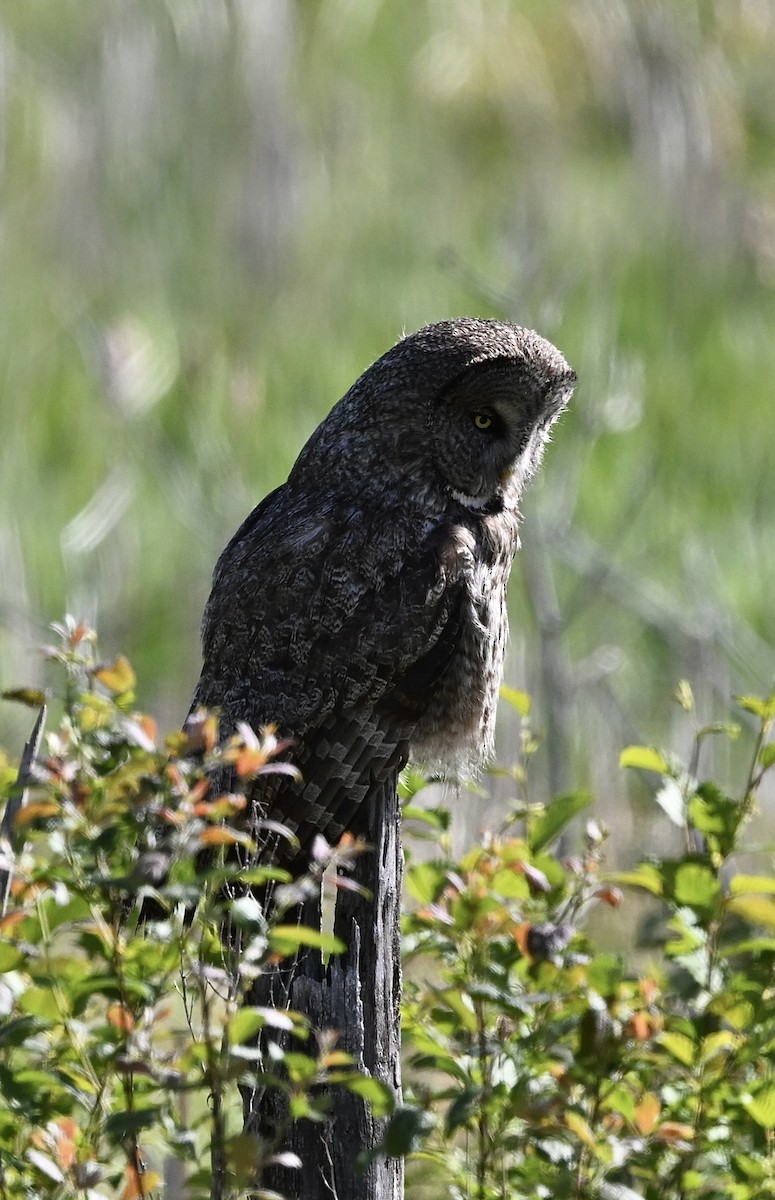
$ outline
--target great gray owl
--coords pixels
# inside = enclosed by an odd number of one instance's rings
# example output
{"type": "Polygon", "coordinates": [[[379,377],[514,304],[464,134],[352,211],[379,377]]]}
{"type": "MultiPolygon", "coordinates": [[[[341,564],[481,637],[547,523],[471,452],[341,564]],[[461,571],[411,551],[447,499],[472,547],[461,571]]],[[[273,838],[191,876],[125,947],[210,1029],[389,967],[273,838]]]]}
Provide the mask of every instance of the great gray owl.
{"type": "Polygon", "coordinates": [[[301,782],[279,775],[258,782],[253,798],[259,812],[292,828],[306,850],[317,832],[334,842],[345,829],[358,833],[369,800],[407,759],[456,771],[473,769],[492,751],[495,711],[507,637],[506,585],[518,543],[519,499],[528,477],[537,469],[550,428],[570,399],[576,376],[557,349],[534,332],[498,321],[462,318],[431,325],[401,340],[362,375],[309,438],[285,483],[265,498],[244,522],[218,560],[203,621],[203,667],[192,705],[220,709],[222,734],[229,734],[241,720],[256,729],[271,722],[294,743],[289,757],[301,769],[301,782]]]}

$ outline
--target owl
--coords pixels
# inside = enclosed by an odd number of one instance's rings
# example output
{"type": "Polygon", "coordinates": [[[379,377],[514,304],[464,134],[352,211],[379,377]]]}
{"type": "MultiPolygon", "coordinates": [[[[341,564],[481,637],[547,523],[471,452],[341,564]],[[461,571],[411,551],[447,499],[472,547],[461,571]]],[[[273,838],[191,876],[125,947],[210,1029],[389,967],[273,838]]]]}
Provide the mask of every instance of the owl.
{"type": "Polygon", "coordinates": [[[191,707],[218,709],[223,737],[244,721],[255,729],[272,723],[292,743],[288,754],[301,776],[270,775],[257,780],[252,797],[255,812],[290,827],[298,839],[298,852],[308,851],[317,833],[334,843],[346,829],[356,835],[365,828],[368,807],[407,760],[456,774],[473,772],[492,753],[495,713],[508,633],[506,590],[513,557],[519,546],[520,496],[539,463],[552,426],[568,403],[577,377],[557,349],[533,331],[494,320],[462,318],[433,324],[403,338],[361,376],[308,439],[285,482],[258,504],[218,559],[203,620],[203,667],[191,707]]]}

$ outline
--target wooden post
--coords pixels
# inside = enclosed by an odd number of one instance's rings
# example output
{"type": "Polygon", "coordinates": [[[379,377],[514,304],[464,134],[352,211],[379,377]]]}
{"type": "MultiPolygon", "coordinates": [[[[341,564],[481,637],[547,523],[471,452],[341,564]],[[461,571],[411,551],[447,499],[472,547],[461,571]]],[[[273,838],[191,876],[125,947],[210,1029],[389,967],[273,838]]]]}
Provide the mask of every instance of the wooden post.
{"type": "MultiPolygon", "coordinates": [[[[367,897],[344,890],[337,894],[334,931],[347,945],[346,953],[333,959],[325,969],[318,954],[307,953],[298,963],[288,989],[288,1006],[306,1015],[315,1029],[338,1031],[338,1045],[352,1055],[359,1068],[388,1085],[400,1100],[400,1004],[401,984],[400,929],[402,857],[397,779],[392,777],[369,814],[368,840],[374,849],[358,857],[353,875],[371,894],[367,897]]],[[[294,1152],[302,1162],[301,1171],[277,1166],[264,1173],[261,1185],[293,1200],[403,1200],[403,1160],[376,1158],[362,1171],[357,1160],[380,1142],[386,1121],[374,1119],[366,1102],[341,1088],[333,1093],[329,1118],[323,1125],[304,1120],[293,1124],[285,1149],[294,1152]]],[[[284,1099],[273,1092],[246,1098],[246,1130],[259,1131],[278,1124],[284,1099]]],[[[251,1002],[267,1003],[264,988],[251,1002]]]]}
{"type": "Polygon", "coordinates": [[[0,825],[0,840],[3,844],[3,852],[7,859],[7,863],[0,863],[0,915],[5,915],[13,876],[13,866],[18,840],[15,828],[16,816],[27,800],[27,788],[32,779],[32,769],[39,752],[46,720],[47,707],[43,706],[40,710],[30,737],[24,748],[17,777],[16,791],[8,801],[0,825]]]}

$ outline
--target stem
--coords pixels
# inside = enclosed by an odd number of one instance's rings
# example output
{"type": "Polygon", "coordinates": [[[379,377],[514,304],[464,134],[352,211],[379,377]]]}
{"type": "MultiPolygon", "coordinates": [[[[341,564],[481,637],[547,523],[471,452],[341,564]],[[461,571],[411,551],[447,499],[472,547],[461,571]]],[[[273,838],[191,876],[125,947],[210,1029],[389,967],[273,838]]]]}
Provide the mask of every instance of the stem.
{"type": "MultiPolygon", "coordinates": [[[[209,986],[206,979],[202,973],[202,1008],[203,1030],[207,1067],[207,1078],[210,1089],[212,1120],[211,1155],[211,1200],[223,1200],[227,1167],[225,1149],[226,1136],[222,1086],[221,1060],[216,1050],[212,1025],[212,1016],[209,986]]],[[[228,1049],[226,1032],[224,1032],[221,1051],[222,1056],[228,1049]]]]}
{"type": "MultiPolygon", "coordinates": [[[[123,951],[120,933],[121,913],[115,909],[110,913],[111,919],[109,927],[113,950],[112,964],[117,983],[122,1015],[126,1013],[132,1015],[132,1022],[134,1026],[134,1017],[131,1011],[123,966],[123,951]]],[[[139,1182],[146,1171],[138,1139],[137,1131],[133,1129],[128,1138],[127,1158],[139,1182]]],[[[124,1098],[125,1112],[130,1115],[134,1113],[134,1076],[131,1070],[121,1072],[121,1086],[124,1098]]],[[[121,1028],[124,1035],[124,1049],[128,1051],[128,1030],[121,1028]]]]}
{"type": "Polygon", "coordinates": [[[757,770],[757,765],[760,752],[771,729],[772,720],[764,717],[760,723],[754,748],[751,764],[746,782],[742,805],[741,824],[750,814],[754,800],[763,772],[757,770]]]}
{"type": "Polygon", "coordinates": [[[486,1200],[486,1186],[489,1161],[490,1128],[489,1121],[489,1106],[492,1083],[492,1063],[487,1048],[486,1025],[483,1001],[478,1000],[474,1003],[477,1023],[477,1049],[482,1085],[482,1092],[477,1131],[477,1172],[476,1176],[477,1192],[477,1200],[486,1200]]]}
{"type": "MultiPolygon", "coordinates": [[[[576,1190],[579,1200],[583,1200],[586,1193],[586,1188],[588,1181],[588,1169],[591,1157],[591,1148],[584,1143],[580,1151],[576,1182],[576,1190]]],[[[603,1097],[601,1082],[597,1081],[595,1088],[592,1105],[589,1115],[588,1123],[590,1128],[594,1131],[603,1097]]]]}
{"type": "Polygon", "coordinates": [[[98,1074],[84,1053],[81,1038],[77,1036],[72,1024],[69,1011],[63,992],[57,980],[56,971],[49,956],[51,935],[44,907],[39,897],[36,904],[41,931],[46,965],[52,980],[52,991],[62,1025],[76,1053],[79,1062],[98,1095],[102,1092],[102,1085],[98,1074]]]}
{"type": "Polygon", "coordinates": [[[696,786],[701,750],[702,736],[698,728],[695,733],[688,770],[681,787],[683,802],[685,847],[688,854],[702,850],[703,841],[689,823],[689,806],[691,794],[696,786]]]}

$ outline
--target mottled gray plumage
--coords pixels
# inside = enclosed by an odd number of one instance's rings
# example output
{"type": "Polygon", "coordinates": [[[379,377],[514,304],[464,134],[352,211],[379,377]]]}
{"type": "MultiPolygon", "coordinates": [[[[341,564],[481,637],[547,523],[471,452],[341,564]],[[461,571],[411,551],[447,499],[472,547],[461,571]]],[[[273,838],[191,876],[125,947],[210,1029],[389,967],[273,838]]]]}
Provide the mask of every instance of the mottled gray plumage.
{"type": "Polygon", "coordinates": [[[303,773],[301,783],[277,775],[259,783],[254,798],[260,811],[293,827],[305,849],[317,831],[334,841],[345,828],[357,832],[368,800],[409,756],[423,763],[470,771],[492,751],[495,710],[507,638],[506,584],[518,541],[518,502],[526,481],[538,466],[549,429],[566,405],[576,379],[560,352],[534,332],[496,321],[462,318],[431,325],[403,339],[363,374],[307,441],[286,482],[263,500],[239,529],[219,559],[203,621],[203,670],[192,705],[220,708],[222,734],[244,721],[256,728],[271,723],[295,742],[290,756],[303,773]]]}

